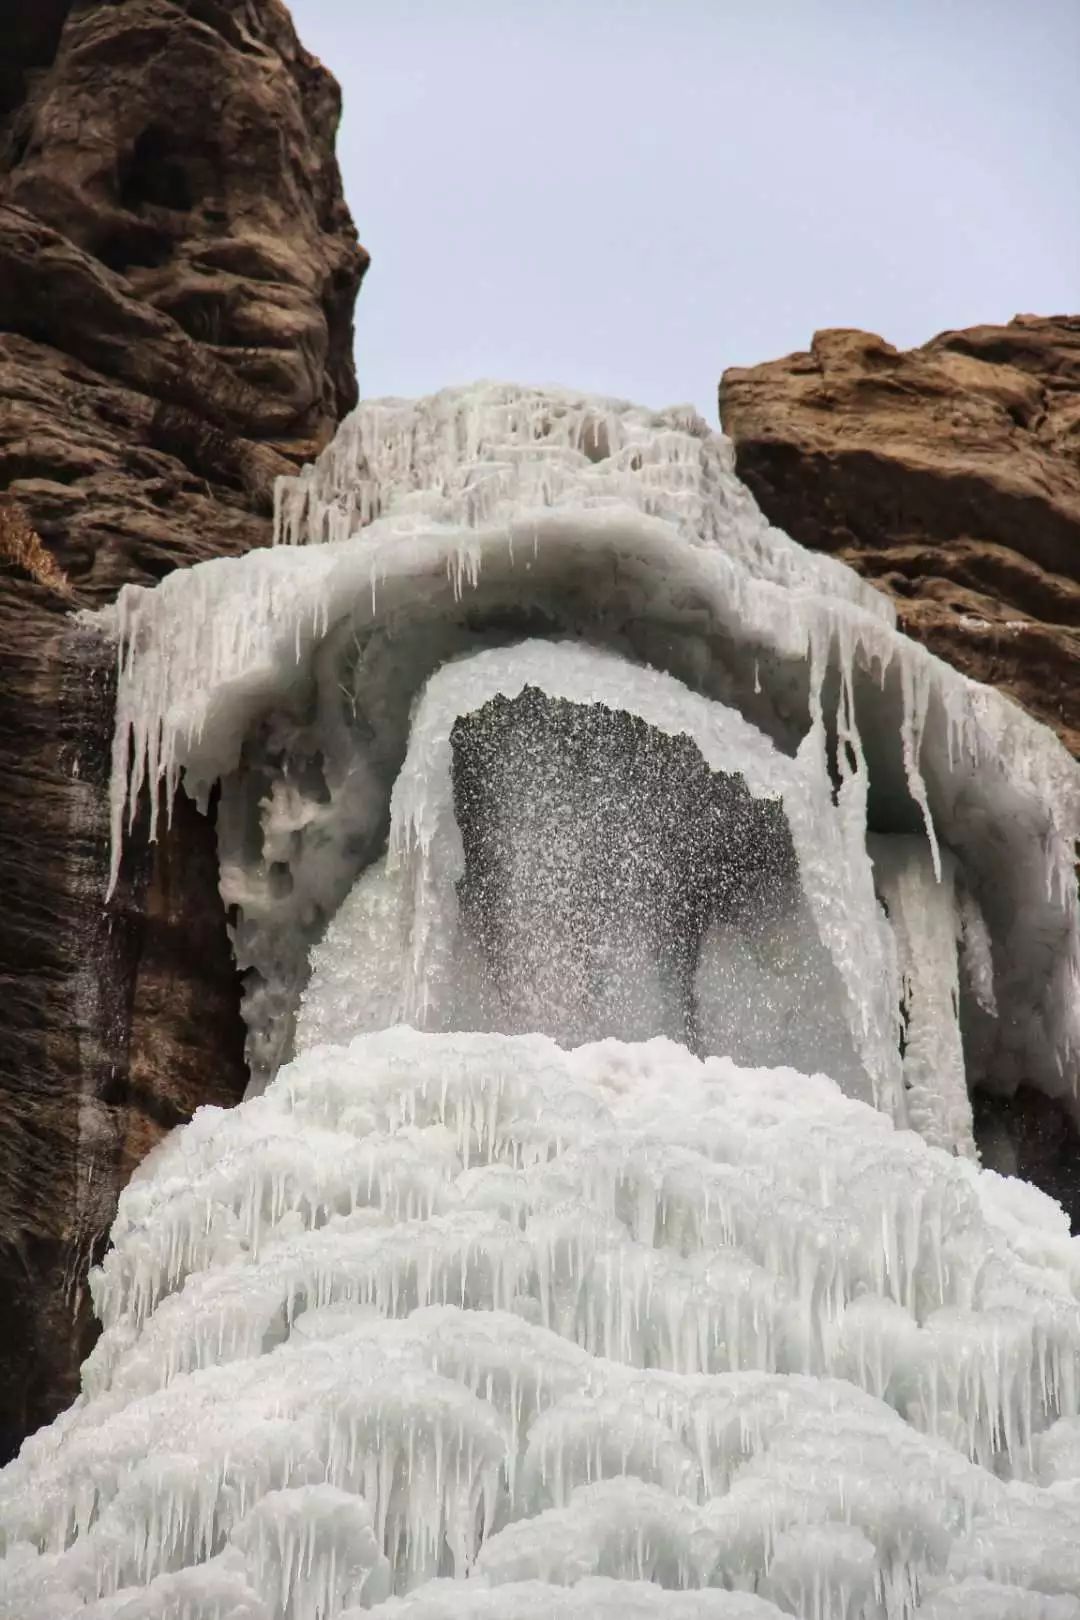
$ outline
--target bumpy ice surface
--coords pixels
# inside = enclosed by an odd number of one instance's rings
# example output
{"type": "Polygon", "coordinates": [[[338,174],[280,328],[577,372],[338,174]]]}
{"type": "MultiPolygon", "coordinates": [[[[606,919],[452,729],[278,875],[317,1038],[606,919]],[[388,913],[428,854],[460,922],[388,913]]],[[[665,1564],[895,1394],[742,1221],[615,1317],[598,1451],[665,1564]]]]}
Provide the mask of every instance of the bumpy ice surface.
{"type": "Polygon", "coordinates": [[[926,1144],[823,1078],[699,1061],[671,1042],[602,1043],[567,1053],[545,1038],[395,1031],[312,1049],[235,1112],[204,1109],[158,1151],[123,1196],[112,1248],[93,1285],[106,1332],[85,1368],[85,1397],[0,1476],[2,1612],[24,1616],[312,1616],[369,1611],[389,1617],[622,1615],[1074,1617],[1080,1615],[1080,1257],[1059,1209],[1041,1194],[926,1144]]]}

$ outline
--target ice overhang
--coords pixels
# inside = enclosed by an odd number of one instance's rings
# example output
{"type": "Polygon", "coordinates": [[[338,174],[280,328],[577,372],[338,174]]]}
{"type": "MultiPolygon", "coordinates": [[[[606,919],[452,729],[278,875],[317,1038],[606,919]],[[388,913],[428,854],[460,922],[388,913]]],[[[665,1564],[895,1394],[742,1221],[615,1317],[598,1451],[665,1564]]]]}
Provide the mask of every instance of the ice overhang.
{"type": "MultiPolygon", "coordinates": [[[[729,445],[685,412],[649,413],[611,401],[491,385],[415,403],[391,402],[361,407],[317,464],[279,489],[277,548],[171,575],[153,591],[130,587],[98,621],[119,641],[120,669],[113,782],[114,861],[125,819],[147,781],[170,798],[180,781],[204,803],[214,782],[235,783],[258,760],[262,795],[285,801],[317,755],[317,815],[299,803],[290,842],[320,819],[325,834],[341,800],[352,858],[323,864],[311,944],[385,836],[390,793],[406,756],[413,701],[442,665],[470,653],[538,636],[583,642],[679,680],[700,701],[735,711],[789,759],[817,752],[839,814],[859,832],[923,833],[931,849],[949,849],[989,929],[999,1015],[978,1028],[980,1078],[1006,1089],[1022,1079],[1075,1103],[1078,1059],[1078,946],[1073,849],[1080,830],[1080,772],[1051,734],[998,693],[972,683],[897,632],[889,603],[838,563],[809,554],[767,525],[732,471],[729,445]]],[[[285,885],[279,847],[268,848],[266,890],[285,885]]]]}

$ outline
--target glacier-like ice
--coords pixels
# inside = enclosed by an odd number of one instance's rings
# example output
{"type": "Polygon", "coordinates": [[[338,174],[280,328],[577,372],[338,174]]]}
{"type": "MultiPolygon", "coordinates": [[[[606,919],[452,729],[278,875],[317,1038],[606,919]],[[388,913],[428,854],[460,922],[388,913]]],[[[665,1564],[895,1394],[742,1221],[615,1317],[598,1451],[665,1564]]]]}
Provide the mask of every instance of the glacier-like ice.
{"type": "Polygon", "coordinates": [[[97,624],[118,641],[119,673],[112,791],[114,864],[139,797],[216,796],[222,891],[246,985],[253,1091],[237,1110],[204,1109],[154,1151],[126,1189],[92,1295],[103,1326],[77,1402],[0,1473],[0,1617],[98,1620],[558,1620],[589,1616],[833,1620],[1080,1620],[1080,1249],[1059,1206],[1035,1188],[978,1167],[969,1089],[1036,1084],[1078,1115],[1077,768],[1043,727],[898,635],[888,601],[843,568],[770,529],[733,473],[730,447],[687,410],[657,413],[573,394],[485,384],[422,401],[363,405],[316,464],[278,486],[276,547],[170,576],[154,591],[129,588],[97,624]]]}

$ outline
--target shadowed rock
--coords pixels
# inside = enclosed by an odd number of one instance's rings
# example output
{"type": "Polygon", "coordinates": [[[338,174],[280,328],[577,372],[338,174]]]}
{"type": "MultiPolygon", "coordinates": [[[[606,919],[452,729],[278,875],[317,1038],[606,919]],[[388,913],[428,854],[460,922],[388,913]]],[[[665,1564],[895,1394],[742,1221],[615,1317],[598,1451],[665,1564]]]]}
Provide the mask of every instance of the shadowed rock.
{"type": "Polygon", "coordinates": [[[269,543],[273,478],[316,453],[355,400],[351,311],[366,262],[344,203],[334,151],[340,92],[329,74],[301,46],[279,0],[49,0],[6,19],[0,81],[0,666],[5,701],[0,716],[0,987],[6,1019],[0,1084],[0,1294],[7,1306],[0,1334],[0,1457],[72,1398],[90,1332],[86,1264],[103,1243],[119,1188],[154,1142],[201,1103],[236,1101],[245,1084],[237,983],[220,904],[212,823],[179,806],[173,832],[154,850],[136,832],[114,906],[103,908],[112,675],[107,654],[69,619],[69,608],[102,605],[126,582],[152,584],[176,567],[269,543]]]}
{"type": "Polygon", "coordinates": [[[567,1047],[608,1036],[641,1041],[661,1034],[700,1051],[695,985],[701,942],[711,922],[739,922],[748,933],[791,908],[798,891],[798,862],[780,800],[754,799],[741,775],[712,771],[689,735],[669,736],[626,711],[553,699],[531,685],[515,698],[497,697],[453,725],[455,815],[461,830],[466,869],[457,889],[465,921],[479,944],[486,1029],[548,1033],[567,1047]]]}

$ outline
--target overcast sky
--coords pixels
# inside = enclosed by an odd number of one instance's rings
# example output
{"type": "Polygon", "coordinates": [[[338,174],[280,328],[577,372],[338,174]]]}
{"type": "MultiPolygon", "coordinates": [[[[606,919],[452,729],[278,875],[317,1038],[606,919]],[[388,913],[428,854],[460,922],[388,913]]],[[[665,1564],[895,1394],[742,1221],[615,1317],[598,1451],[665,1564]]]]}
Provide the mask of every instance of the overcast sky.
{"type": "Polygon", "coordinates": [[[944,328],[1080,308],[1080,0],[290,0],[301,38],[342,81],[345,109],[339,149],[349,203],[373,262],[357,308],[357,347],[362,395],[418,394],[481,377],[570,384],[658,406],[690,400],[713,422],[719,372],[805,347],[815,327],[867,327],[906,347],[944,328]]]}

